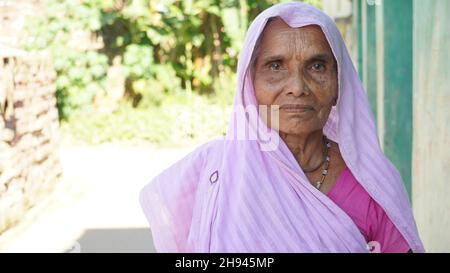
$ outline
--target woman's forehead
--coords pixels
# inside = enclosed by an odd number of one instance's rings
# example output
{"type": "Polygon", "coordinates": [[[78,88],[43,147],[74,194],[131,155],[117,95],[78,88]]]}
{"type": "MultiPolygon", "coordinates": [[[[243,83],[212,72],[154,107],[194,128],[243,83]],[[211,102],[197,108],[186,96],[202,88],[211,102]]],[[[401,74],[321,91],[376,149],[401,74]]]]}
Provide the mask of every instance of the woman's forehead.
{"type": "Polygon", "coordinates": [[[260,48],[259,47],[261,54],[277,52],[280,53],[294,53],[298,54],[307,53],[317,53],[318,51],[324,53],[332,53],[327,40],[321,28],[317,25],[310,25],[298,28],[292,28],[279,18],[269,21],[262,34],[260,48]]]}

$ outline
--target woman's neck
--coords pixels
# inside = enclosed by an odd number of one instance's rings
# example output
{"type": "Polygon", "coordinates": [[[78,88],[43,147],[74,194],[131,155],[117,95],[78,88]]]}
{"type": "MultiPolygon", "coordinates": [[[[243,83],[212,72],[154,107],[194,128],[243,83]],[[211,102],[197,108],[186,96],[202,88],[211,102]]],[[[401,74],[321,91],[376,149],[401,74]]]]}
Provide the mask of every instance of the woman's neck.
{"type": "Polygon", "coordinates": [[[319,164],[323,161],[323,146],[324,148],[323,135],[322,130],[318,130],[307,134],[302,135],[298,134],[288,134],[280,132],[281,137],[295,157],[301,168],[305,170],[313,168],[319,164]]]}

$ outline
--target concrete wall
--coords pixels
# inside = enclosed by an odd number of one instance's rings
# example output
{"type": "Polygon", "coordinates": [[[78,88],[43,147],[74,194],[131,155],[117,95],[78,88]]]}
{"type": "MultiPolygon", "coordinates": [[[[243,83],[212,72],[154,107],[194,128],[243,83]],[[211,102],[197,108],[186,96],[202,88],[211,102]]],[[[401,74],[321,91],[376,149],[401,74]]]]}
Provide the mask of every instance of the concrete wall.
{"type": "Polygon", "coordinates": [[[446,0],[353,0],[354,29],[358,43],[355,60],[375,115],[381,143],[385,153],[399,169],[412,200],[412,204],[420,235],[428,251],[450,252],[450,149],[450,53],[450,1],[446,0]]]}
{"type": "Polygon", "coordinates": [[[413,195],[413,207],[420,234],[427,250],[435,252],[450,252],[450,104],[450,0],[415,0],[413,10],[414,15],[413,40],[413,114],[413,160],[412,165],[413,195]]]}

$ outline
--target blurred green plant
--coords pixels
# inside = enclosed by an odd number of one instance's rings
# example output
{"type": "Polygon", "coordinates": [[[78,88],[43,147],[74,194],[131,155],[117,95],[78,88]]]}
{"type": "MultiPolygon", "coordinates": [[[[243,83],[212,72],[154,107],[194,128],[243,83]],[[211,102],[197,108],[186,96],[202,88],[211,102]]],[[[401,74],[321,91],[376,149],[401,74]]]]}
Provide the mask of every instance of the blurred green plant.
{"type": "MultiPolygon", "coordinates": [[[[175,108],[193,111],[193,116],[207,113],[199,104],[225,106],[231,104],[234,90],[234,72],[236,68],[238,56],[249,24],[261,11],[276,3],[288,1],[266,0],[182,0],[42,0],[41,5],[43,14],[34,17],[29,23],[27,39],[24,40],[24,47],[29,50],[38,50],[47,49],[52,53],[57,74],[57,100],[60,118],[72,124],[73,128],[67,130],[83,139],[89,136],[102,142],[115,137],[126,138],[132,131],[123,129],[130,127],[136,129],[136,135],[143,130],[139,125],[128,125],[122,129],[107,126],[113,121],[123,124],[133,123],[142,124],[139,120],[149,111],[147,115],[159,120],[167,118],[166,125],[173,121],[188,135],[195,133],[182,126],[194,126],[190,122],[179,124],[175,116],[184,116],[180,111],[170,115],[167,109],[175,108]],[[95,114],[95,103],[96,96],[107,94],[108,71],[118,56],[126,78],[124,99],[118,111],[112,115],[95,114]],[[198,103],[194,108],[182,105],[198,103]],[[77,128],[86,133],[78,133],[73,129],[77,128]],[[102,133],[94,128],[103,128],[102,133]],[[96,134],[89,133],[95,130],[96,134]]],[[[209,118],[210,124],[205,120],[205,127],[212,128],[218,123],[209,118]]],[[[322,0],[310,0],[305,1],[320,7],[322,0]]],[[[147,137],[154,142],[159,140],[153,137],[147,137]]],[[[150,121],[148,125],[155,126],[159,125],[150,121]]],[[[164,132],[153,132],[160,134],[165,137],[164,132]]]]}
{"type": "Polygon", "coordinates": [[[116,142],[134,145],[138,145],[151,143],[160,146],[181,146],[198,144],[225,135],[231,107],[212,103],[207,97],[195,94],[189,99],[190,103],[183,103],[184,98],[173,98],[176,102],[146,109],[134,108],[128,103],[121,104],[118,111],[111,114],[104,114],[96,112],[74,112],[69,122],[62,123],[63,142],[67,145],[97,145],[107,143],[116,142]]]}
{"type": "Polygon", "coordinates": [[[24,48],[31,51],[36,50],[49,50],[52,55],[57,76],[56,84],[58,109],[61,118],[67,118],[74,109],[87,109],[92,107],[93,99],[97,92],[104,92],[105,81],[108,65],[108,58],[94,47],[80,47],[81,40],[91,39],[95,33],[101,30],[101,12],[99,8],[102,1],[85,1],[81,3],[77,1],[62,1],[50,0],[43,3],[42,16],[32,17],[28,22],[28,34],[23,42],[24,48]]]}

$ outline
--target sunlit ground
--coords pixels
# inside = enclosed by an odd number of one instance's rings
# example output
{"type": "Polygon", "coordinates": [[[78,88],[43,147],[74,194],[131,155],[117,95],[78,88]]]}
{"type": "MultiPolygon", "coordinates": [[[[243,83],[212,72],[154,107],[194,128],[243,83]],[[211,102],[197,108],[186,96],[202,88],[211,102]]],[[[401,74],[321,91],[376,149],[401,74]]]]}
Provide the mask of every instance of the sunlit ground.
{"type": "MultiPolygon", "coordinates": [[[[61,147],[60,152],[64,175],[63,179],[51,195],[28,212],[18,225],[4,232],[0,238],[0,252],[150,252],[154,251],[149,227],[138,201],[139,190],[155,176],[202,143],[224,135],[226,130],[233,98],[233,88],[227,87],[228,92],[223,91],[212,97],[195,95],[168,96],[161,105],[133,108],[128,102],[121,103],[114,112],[104,113],[95,109],[72,114],[69,120],[61,122],[61,147]]],[[[235,85],[231,79],[228,84],[235,85]]]]}
{"type": "Polygon", "coordinates": [[[154,252],[151,233],[138,201],[139,190],[155,175],[189,152],[193,147],[179,148],[175,149],[167,148],[157,148],[149,146],[131,147],[120,145],[107,144],[99,146],[61,147],[61,157],[64,170],[64,179],[49,198],[31,210],[20,224],[5,232],[0,239],[0,252],[7,252],[154,252]]]}

